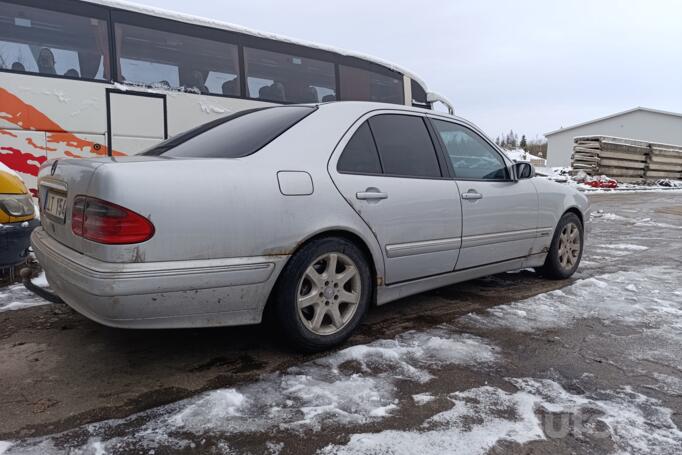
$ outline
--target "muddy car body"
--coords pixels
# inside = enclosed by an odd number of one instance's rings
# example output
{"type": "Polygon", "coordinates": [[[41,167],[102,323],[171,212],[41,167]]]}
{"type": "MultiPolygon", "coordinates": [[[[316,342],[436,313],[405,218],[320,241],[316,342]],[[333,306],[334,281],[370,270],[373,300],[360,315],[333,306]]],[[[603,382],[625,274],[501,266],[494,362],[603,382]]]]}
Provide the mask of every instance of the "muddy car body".
{"type": "Polygon", "coordinates": [[[309,106],[282,106],[240,113],[176,137],[138,157],[65,160],[43,165],[38,179],[43,225],[33,233],[32,243],[52,289],[78,312],[105,325],[129,328],[170,328],[238,325],[260,323],[267,305],[297,346],[314,350],[337,344],[352,333],[370,302],[381,304],[422,291],[468,279],[525,267],[541,267],[549,277],[567,277],[575,271],[582,252],[584,225],[589,206],[586,198],[575,190],[535,176],[529,164],[512,162],[474,126],[461,118],[415,108],[363,102],[341,102],[309,106]]]}

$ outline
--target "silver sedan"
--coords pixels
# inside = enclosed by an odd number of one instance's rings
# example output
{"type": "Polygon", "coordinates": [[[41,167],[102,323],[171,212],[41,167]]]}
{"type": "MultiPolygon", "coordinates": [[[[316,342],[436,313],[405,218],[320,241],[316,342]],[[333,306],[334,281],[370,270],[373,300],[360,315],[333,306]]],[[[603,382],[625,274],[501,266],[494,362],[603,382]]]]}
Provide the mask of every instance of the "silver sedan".
{"type": "Polygon", "coordinates": [[[66,159],[44,165],[38,177],[42,226],[33,232],[32,243],[50,285],[65,302],[84,315],[105,325],[128,328],[165,328],[221,326],[259,323],[266,314],[276,321],[287,339],[301,350],[321,350],[342,342],[357,328],[368,307],[452,283],[519,268],[534,267],[547,278],[565,279],[576,271],[582,254],[589,204],[586,197],[568,186],[535,176],[531,164],[511,162],[477,127],[461,118],[405,106],[360,102],[342,102],[316,105],[292,105],[245,111],[202,125],[130,158],[66,159]]]}

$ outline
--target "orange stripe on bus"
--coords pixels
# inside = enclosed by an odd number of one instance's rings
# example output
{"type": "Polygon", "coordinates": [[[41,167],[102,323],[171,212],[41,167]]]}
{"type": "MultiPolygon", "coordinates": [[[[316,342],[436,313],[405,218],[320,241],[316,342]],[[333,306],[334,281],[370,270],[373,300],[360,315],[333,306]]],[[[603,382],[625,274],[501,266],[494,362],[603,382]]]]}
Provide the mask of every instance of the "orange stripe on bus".
{"type": "Polygon", "coordinates": [[[55,148],[48,147],[39,145],[34,142],[32,138],[29,137],[25,139],[27,143],[28,144],[35,148],[39,150],[50,151],[57,151],[57,149],[55,148]]]}
{"type": "MultiPolygon", "coordinates": [[[[107,156],[107,147],[93,142],[82,139],[60,127],[57,123],[52,120],[33,106],[25,102],[15,95],[5,89],[0,87],[0,105],[2,108],[2,115],[0,119],[7,121],[21,127],[26,130],[41,131],[48,132],[47,141],[53,143],[63,143],[68,146],[72,147],[98,155],[107,156]]],[[[112,151],[112,156],[124,156],[127,154],[117,151],[112,151]]]]}

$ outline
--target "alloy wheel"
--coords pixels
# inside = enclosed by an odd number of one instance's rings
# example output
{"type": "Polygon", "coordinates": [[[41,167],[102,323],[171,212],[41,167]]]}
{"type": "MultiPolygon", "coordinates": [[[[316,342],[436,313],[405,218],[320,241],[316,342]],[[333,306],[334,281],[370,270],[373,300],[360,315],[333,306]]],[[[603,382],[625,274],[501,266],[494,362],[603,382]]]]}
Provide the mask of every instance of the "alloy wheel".
{"type": "Polygon", "coordinates": [[[573,268],[577,262],[580,254],[581,244],[580,231],[578,227],[575,223],[568,223],[563,228],[560,235],[558,252],[559,262],[562,268],[569,270],[573,268]]]}
{"type": "Polygon", "coordinates": [[[337,252],[332,252],[321,255],[308,266],[299,282],[297,289],[297,301],[299,318],[308,330],[318,335],[330,335],[338,332],[348,324],[356,312],[361,298],[362,287],[360,274],[356,265],[348,256],[337,252]]]}

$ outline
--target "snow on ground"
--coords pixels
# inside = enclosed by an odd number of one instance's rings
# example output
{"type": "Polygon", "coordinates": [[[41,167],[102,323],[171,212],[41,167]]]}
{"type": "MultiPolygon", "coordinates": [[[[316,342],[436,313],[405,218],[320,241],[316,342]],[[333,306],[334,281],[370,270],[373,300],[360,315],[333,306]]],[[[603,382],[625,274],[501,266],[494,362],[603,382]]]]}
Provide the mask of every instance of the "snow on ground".
{"type": "MultiPolygon", "coordinates": [[[[682,180],[662,179],[645,184],[641,183],[630,183],[618,182],[617,188],[597,188],[584,184],[581,179],[587,177],[587,173],[581,176],[574,176],[570,175],[571,167],[537,167],[536,165],[535,169],[538,176],[546,178],[575,187],[577,190],[591,193],[622,192],[634,191],[639,192],[664,191],[671,191],[678,192],[682,191],[682,180]]],[[[596,176],[593,178],[598,179],[602,178],[608,180],[608,176],[596,176]]]]}
{"type": "MultiPolygon", "coordinates": [[[[16,284],[0,288],[0,312],[5,311],[16,310],[51,303],[47,301],[29,291],[21,284],[16,284]]],[[[44,287],[48,286],[44,273],[41,273],[37,278],[33,279],[34,283],[39,286],[44,287]]]]}
{"type": "Polygon", "coordinates": [[[522,149],[518,148],[513,150],[503,149],[503,150],[507,156],[511,159],[515,161],[519,161],[540,162],[544,163],[547,161],[542,158],[531,154],[522,149]]]}
{"type": "Polygon", "coordinates": [[[682,270],[670,267],[648,267],[637,271],[622,271],[579,280],[571,286],[507,305],[495,307],[482,314],[471,314],[462,318],[463,322],[490,328],[505,328],[517,331],[526,332],[568,326],[581,319],[598,318],[607,323],[616,321],[621,324],[677,327],[682,337],[682,303],[679,296],[682,291],[682,270]]]}
{"type": "MultiPolygon", "coordinates": [[[[219,437],[222,451],[230,451],[229,442],[235,438],[264,433],[318,431],[328,428],[361,427],[400,415],[403,409],[439,403],[447,404],[415,427],[351,434],[349,442],[329,445],[320,450],[324,454],[388,453],[401,454],[484,453],[501,441],[524,442],[563,437],[577,432],[588,438],[607,438],[618,453],[682,453],[682,433],[672,421],[672,411],[655,399],[624,386],[575,394],[551,378],[506,377],[507,388],[483,385],[465,390],[433,391],[400,397],[396,386],[407,383],[426,386],[448,365],[460,365],[468,368],[491,369],[504,362],[504,352],[487,339],[464,333],[462,329],[501,330],[528,333],[571,326],[583,319],[598,319],[606,326],[617,323],[641,331],[641,341],[634,342],[626,355],[674,364],[682,353],[673,348],[682,336],[682,269],[662,266],[616,272],[579,280],[562,289],[462,317],[455,325],[442,325],[426,331],[412,331],[391,339],[353,346],[245,385],[210,392],[122,419],[97,423],[54,436],[0,444],[0,453],[38,453],[67,452],[71,449],[105,452],[148,451],[159,449],[192,449],[207,436],[219,437]]],[[[659,390],[678,390],[680,379],[658,374],[659,383],[650,387],[659,390]]],[[[640,250],[638,245],[614,244],[611,250],[640,250]]],[[[271,443],[267,450],[276,451],[281,447],[271,443]]]]}
{"type": "MultiPolygon", "coordinates": [[[[124,419],[92,424],[81,429],[88,435],[81,448],[88,451],[101,450],[106,452],[131,450],[152,449],[159,444],[169,445],[175,448],[186,448],[191,444],[181,433],[200,435],[210,432],[224,435],[279,430],[301,431],[306,429],[317,431],[324,424],[361,424],[386,418],[399,409],[396,394],[396,382],[403,381],[426,384],[432,377],[432,370],[447,364],[457,364],[480,368],[493,363],[498,359],[497,349],[478,337],[458,333],[452,326],[441,326],[425,332],[408,332],[392,340],[381,340],[365,345],[354,346],[291,369],[282,374],[270,375],[257,382],[234,388],[215,390],[195,397],[124,419]],[[148,421],[135,431],[134,436],[103,438],[104,435],[141,420],[148,421]]],[[[24,442],[10,448],[8,453],[50,453],[69,450],[58,446],[58,438],[48,437],[24,442]]]]}
{"type": "Polygon", "coordinates": [[[429,393],[419,393],[421,394],[416,394],[412,395],[412,398],[417,405],[423,405],[436,399],[436,397],[429,393]]]}
{"type": "Polygon", "coordinates": [[[623,216],[613,213],[600,211],[596,212],[592,212],[590,216],[592,220],[600,219],[606,221],[620,221],[641,227],[659,227],[669,229],[682,229],[682,225],[675,225],[653,221],[651,218],[642,218],[636,219],[623,216]]]}
{"type": "Polygon", "coordinates": [[[484,454],[496,445],[500,439],[519,443],[567,436],[569,426],[561,423],[574,416],[570,431],[583,433],[596,437],[612,436],[617,449],[625,453],[671,453],[681,446],[682,434],[672,420],[672,410],[659,406],[658,401],[626,388],[616,391],[604,391],[594,396],[571,394],[553,380],[527,378],[507,378],[518,390],[512,393],[494,387],[484,386],[450,394],[451,408],[428,419],[417,429],[410,431],[389,430],[376,433],[354,434],[347,445],[329,445],[320,452],[327,455],[376,454],[409,455],[417,453],[423,455],[451,453],[484,454]]]}

